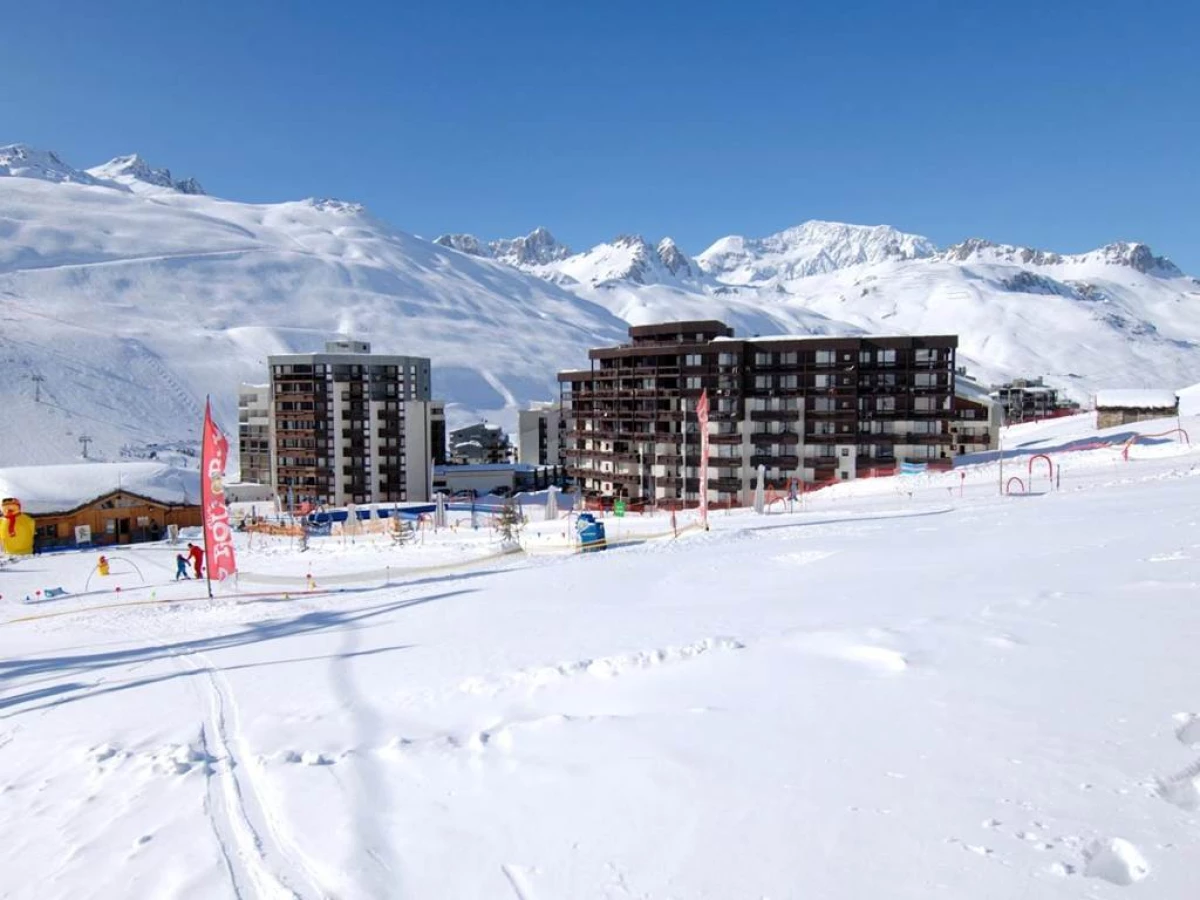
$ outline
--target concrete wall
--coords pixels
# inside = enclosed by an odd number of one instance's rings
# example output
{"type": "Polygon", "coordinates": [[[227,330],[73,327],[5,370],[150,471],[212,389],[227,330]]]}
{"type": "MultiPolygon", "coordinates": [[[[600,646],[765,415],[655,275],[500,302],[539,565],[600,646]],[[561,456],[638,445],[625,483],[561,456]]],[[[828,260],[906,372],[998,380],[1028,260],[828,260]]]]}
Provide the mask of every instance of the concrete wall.
{"type": "Polygon", "coordinates": [[[431,500],[432,494],[431,404],[426,401],[410,401],[403,404],[404,421],[403,425],[405,482],[407,502],[422,502],[431,500]]]}

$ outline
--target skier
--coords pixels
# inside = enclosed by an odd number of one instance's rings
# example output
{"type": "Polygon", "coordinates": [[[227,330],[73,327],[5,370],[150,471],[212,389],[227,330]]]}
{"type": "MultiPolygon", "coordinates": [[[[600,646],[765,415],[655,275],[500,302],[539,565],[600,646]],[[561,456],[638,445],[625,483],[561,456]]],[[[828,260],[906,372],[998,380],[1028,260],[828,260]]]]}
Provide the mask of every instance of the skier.
{"type": "Polygon", "coordinates": [[[194,570],[194,575],[197,580],[202,577],[202,567],[204,554],[201,548],[189,542],[188,547],[188,554],[191,559],[194,570]]]}
{"type": "Polygon", "coordinates": [[[180,552],[176,557],[177,569],[175,579],[177,582],[181,577],[186,580],[190,578],[187,573],[188,559],[180,552]]]}

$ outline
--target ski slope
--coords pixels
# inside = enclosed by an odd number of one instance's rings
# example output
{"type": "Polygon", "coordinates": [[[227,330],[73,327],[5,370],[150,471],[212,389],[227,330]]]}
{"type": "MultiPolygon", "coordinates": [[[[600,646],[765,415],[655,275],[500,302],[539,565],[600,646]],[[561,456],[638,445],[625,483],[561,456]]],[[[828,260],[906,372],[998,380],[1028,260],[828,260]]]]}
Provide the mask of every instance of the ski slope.
{"type": "Polygon", "coordinates": [[[227,433],[236,433],[237,386],[241,381],[264,382],[269,354],[321,350],[325,341],[344,335],[370,340],[374,350],[432,357],[435,393],[451,402],[448,415],[457,422],[482,415],[514,420],[517,406],[557,395],[556,371],[578,364],[590,346],[613,343],[625,336],[625,324],[589,301],[503,264],[465,256],[385,226],[358,205],[320,199],[269,205],[245,204],[143,184],[131,191],[128,174],[113,182],[44,179],[22,169],[10,178],[0,166],[0,349],[5,366],[0,395],[10,427],[0,431],[0,457],[10,464],[75,461],[80,455],[79,436],[91,437],[91,457],[117,459],[123,446],[181,445],[198,438],[205,396],[211,394],[216,415],[227,433]]]}
{"type": "MultiPolygon", "coordinates": [[[[567,553],[568,521],[533,522],[522,540],[532,553],[499,556],[498,536],[455,512],[452,527],[400,548],[372,535],[324,537],[303,554],[285,538],[238,537],[243,580],[208,602],[200,584],[171,582],[173,549],[152,544],[112,552],[114,576],[94,577],[95,552],[39,557],[0,568],[0,895],[13,898],[212,897],[699,898],[703,897],[1074,898],[1192,898],[1200,865],[1200,705],[1191,679],[1200,629],[1195,600],[1200,574],[1200,454],[1178,438],[1134,445],[1126,461],[1118,446],[1049,453],[1061,472],[1059,488],[1037,468],[1024,493],[1000,494],[998,460],[939,475],[850,482],[810,494],[790,512],[714,514],[710,532],[687,529],[675,540],[667,516],[606,520],[620,548],[582,556],[567,553]],[[50,586],[68,589],[67,598],[36,596],[50,586]]],[[[1031,454],[1098,436],[1083,416],[1007,431],[1005,472],[1025,472],[1031,454]]],[[[1154,435],[1175,423],[1169,419],[1132,429],[1154,435]]],[[[1179,423],[1196,435],[1200,418],[1179,423]]]]}

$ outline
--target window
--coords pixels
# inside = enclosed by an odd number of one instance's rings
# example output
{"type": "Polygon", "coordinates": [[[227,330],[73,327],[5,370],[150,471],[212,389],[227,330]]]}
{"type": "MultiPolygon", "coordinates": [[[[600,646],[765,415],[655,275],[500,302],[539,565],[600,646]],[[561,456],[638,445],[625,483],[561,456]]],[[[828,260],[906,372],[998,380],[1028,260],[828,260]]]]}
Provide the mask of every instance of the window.
{"type": "Polygon", "coordinates": [[[835,433],[835,425],[833,422],[819,421],[813,422],[813,434],[820,435],[830,435],[835,433]]]}
{"type": "Polygon", "coordinates": [[[794,351],[780,353],[780,361],[782,365],[789,366],[794,366],[798,364],[798,353],[794,351]]]}
{"type": "Polygon", "coordinates": [[[730,353],[720,353],[718,359],[718,364],[722,366],[731,366],[736,364],[736,354],[730,353]]]}
{"type": "Polygon", "coordinates": [[[835,362],[835,352],[831,350],[817,350],[815,353],[815,363],[819,366],[832,366],[835,362]]]}
{"type": "Polygon", "coordinates": [[[965,409],[961,411],[961,417],[965,419],[974,419],[976,416],[976,410],[972,409],[965,409]]]}
{"type": "Polygon", "coordinates": [[[830,412],[834,410],[834,399],[829,397],[815,397],[813,400],[813,410],[819,412],[830,412]]]}
{"type": "Polygon", "coordinates": [[[685,379],[685,387],[690,390],[698,390],[702,388],[702,378],[698,376],[690,376],[685,379]]]}
{"type": "Polygon", "coordinates": [[[772,354],[764,352],[756,352],[754,358],[754,363],[758,366],[768,366],[773,363],[772,354]]]}
{"type": "Polygon", "coordinates": [[[698,354],[690,354],[685,356],[684,363],[685,366],[702,366],[702,357],[698,354]]]}
{"type": "Polygon", "coordinates": [[[919,388],[937,387],[937,378],[935,373],[929,372],[919,372],[914,375],[914,385],[919,388]]]}
{"type": "Polygon", "coordinates": [[[782,389],[796,389],[798,386],[798,376],[794,374],[779,376],[778,386],[782,389]]]}
{"type": "Polygon", "coordinates": [[[880,412],[895,412],[895,397],[880,397],[876,399],[876,410],[880,412]]]}
{"type": "Polygon", "coordinates": [[[896,349],[880,349],[877,354],[877,362],[881,365],[895,365],[896,361],[896,349]]]}
{"type": "Polygon", "coordinates": [[[832,386],[832,376],[827,374],[818,374],[814,376],[814,387],[820,389],[827,389],[832,386]]]}
{"type": "Polygon", "coordinates": [[[914,397],[914,410],[924,412],[934,411],[936,408],[936,398],[927,396],[914,397]]]}
{"type": "Polygon", "coordinates": [[[937,361],[937,350],[924,348],[919,348],[914,351],[914,356],[915,362],[927,364],[932,363],[937,361]]]}
{"type": "Polygon", "coordinates": [[[859,350],[859,360],[860,364],[869,364],[872,360],[872,352],[869,350],[859,350]]]}
{"type": "Polygon", "coordinates": [[[772,380],[771,376],[763,375],[757,375],[755,378],[755,388],[758,390],[769,390],[772,386],[772,380]]]}
{"type": "Polygon", "coordinates": [[[850,453],[850,448],[842,448],[839,454],[843,457],[849,457],[850,453]]]}

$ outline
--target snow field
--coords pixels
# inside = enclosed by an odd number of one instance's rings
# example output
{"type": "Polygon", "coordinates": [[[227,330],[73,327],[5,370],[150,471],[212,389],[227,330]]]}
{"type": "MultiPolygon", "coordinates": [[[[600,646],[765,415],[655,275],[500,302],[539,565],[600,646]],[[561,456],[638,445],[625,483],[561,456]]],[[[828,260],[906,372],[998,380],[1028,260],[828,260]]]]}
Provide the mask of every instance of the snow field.
{"type": "MultiPolygon", "coordinates": [[[[80,612],[15,623],[16,614],[92,604],[98,595],[24,605],[19,598],[53,581],[69,586],[86,577],[89,554],[40,557],[0,568],[5,655],[0,670],[0,894],[15,897],[185,896],[418,897],[1040,897],[1192,896],[1200,857],[1200,706],[1189,678],[1200,633],[1194,598],[1200,579],[1200,454],[1164,444],[1126,463],[1115,448],[1051,455],[1065,462],[1060,490],[1002,497],[995,462],[941,475],[850,483],[811,494],[793,514],[714,513],[711,530],[592,554],[516,556],[392,584],[351,586],[337,593],[247,595],[80,612]]],[[[461,528],[403,548],[325,538],[303,554],[281,542],[243,547],[243,567],[284,575],[302,566],[318,577],[375,569],[381,559],[416,567],[485,557],[494,537],[461,528]]],[[[160,600],[195,595],[199,585],[174,585],[169,550],[131,550],[160,600]]],[[[1034,450],[1086,436],[1086,422],[1059,422],[1006,435],[1034,450]]],[[[645,533],[663,521],[650,516],[620,522],[645,533]]]]}

